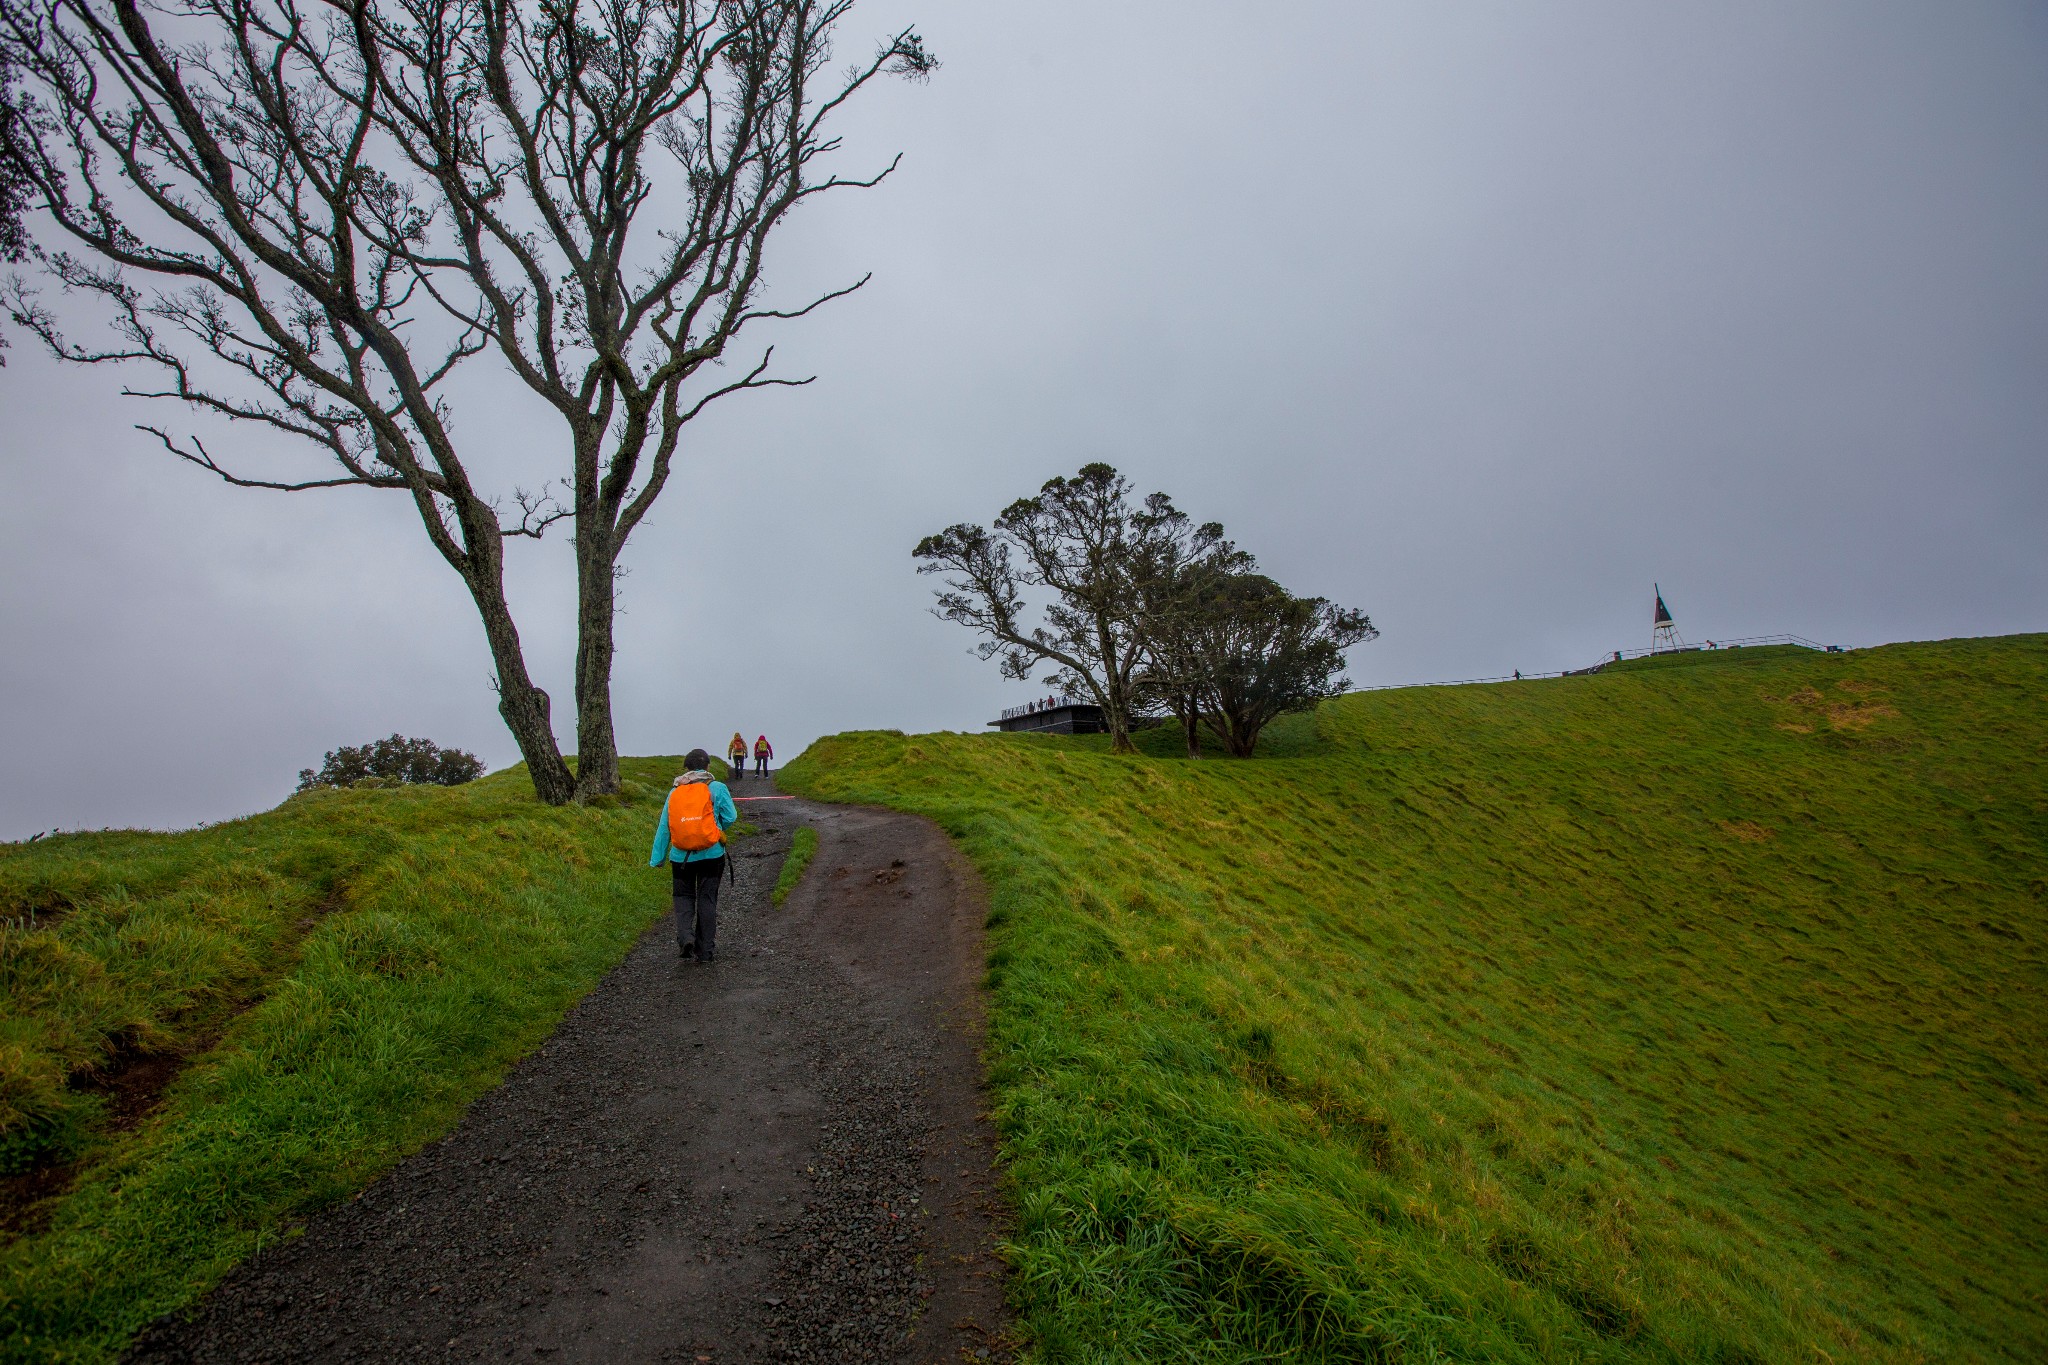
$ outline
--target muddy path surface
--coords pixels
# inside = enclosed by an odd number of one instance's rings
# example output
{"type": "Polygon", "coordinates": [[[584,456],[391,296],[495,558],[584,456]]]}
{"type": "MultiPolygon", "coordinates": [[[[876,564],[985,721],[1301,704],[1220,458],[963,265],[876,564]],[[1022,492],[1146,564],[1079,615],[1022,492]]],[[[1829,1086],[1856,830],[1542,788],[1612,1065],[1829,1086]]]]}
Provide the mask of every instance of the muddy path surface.
{"type": "MultiPolygon", "coordinates": [[[[984,896],[972,871],[937,829],[913,817],[788,799],[742,804],[762,834],[739,843],[738,883],[722,893],[717,962],[681,962],[667,917],[452,1133],[232,1275],[188,1317],[154,1324],[126,1358],[136,1362],[475,1360],[920,1362],[1004,1360],[1001,1266],[992,1253],[1000,1222],[979,1063],[984,896]],[[821,844],[803,885],[778,909],[768,895],[796,827],[817,828],[821,844]]],[[[648,870],[649,897],[667,898],[667,873],[648,870]]],[[[773,795],[772,782],[748,778],[738,796],[773,795]]]]}

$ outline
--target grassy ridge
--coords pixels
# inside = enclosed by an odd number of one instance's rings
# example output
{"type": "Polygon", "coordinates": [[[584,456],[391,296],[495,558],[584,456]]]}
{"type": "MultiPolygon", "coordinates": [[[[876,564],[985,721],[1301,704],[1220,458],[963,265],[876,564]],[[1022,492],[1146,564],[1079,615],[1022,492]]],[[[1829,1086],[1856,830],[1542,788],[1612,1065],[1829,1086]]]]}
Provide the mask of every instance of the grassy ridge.
{"type": "Polygon", "coordinates": [[[781,775],[785,790],[926,812],[961,840],[992,885],[992,1075],[1021,1220],[1014,1255],[1027,1326],[1046,1360],[1443,1359],[1653,1361],[2035,1360],[2048,1357],[2047,1066],[2048,636],[1640,668],[1560,681],[1354,694],[1290,725],[1271,758],[1245,763],[1110,759],[1092,738],[858,734],[822,741],[781,775]]]}
{"type": "Polygon", "coordinates": [[[627,796],[600,807],[543,808],[517,768],[460,788],[311,793],[250,819],[179,834],[85,833],[0,850],[0,1014],[0,1137],[17,1171],[73,1161],[63,1196],[45,1202],[0,1252],[0,1359],[107,1360],[144,1322],[187,1303],[297,1214],[350,1193],[447,1128],[600,977],[667,906],[666,883],[645,868],[653,806],[678,760],[626,760],[627,796]],[[200,1050],[139,1123],[122,1124],[89,1082],[125,1058],[200,1050]]]}

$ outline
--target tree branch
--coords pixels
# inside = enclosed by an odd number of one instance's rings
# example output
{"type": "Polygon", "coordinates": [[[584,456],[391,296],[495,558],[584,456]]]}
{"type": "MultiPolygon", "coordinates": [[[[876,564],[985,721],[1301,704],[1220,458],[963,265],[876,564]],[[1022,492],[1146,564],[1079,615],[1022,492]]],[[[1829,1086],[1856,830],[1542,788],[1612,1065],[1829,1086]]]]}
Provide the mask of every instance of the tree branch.
{"type": "Polygon", "coordinates": [[[136,429],[152,434],[173,454],[216,475],[229,484],[239,487],[293,492],[327,488],[355,486],[380,487],[404,487],[403,480],[396,477],[385,480],[370,478],[347,477],[334,479],[285,482],[240,477],[219,465],[197,437],[191,438],[192,450],[179,447],[171,436],[155,426],[138,425],[136,429]]]}

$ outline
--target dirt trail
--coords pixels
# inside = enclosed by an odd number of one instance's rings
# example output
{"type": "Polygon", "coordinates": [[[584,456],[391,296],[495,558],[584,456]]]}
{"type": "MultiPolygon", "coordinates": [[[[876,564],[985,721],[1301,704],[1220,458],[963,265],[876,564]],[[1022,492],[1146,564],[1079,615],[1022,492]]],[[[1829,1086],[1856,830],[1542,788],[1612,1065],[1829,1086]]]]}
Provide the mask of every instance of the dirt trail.
{"type": "MultiPolygon", "coordinates": [[[[763,834],[740,844],[739,881],[722,899],[717,963],[680,963],[667,918],[453,1131],[350,1202],[311,1220],[303,1235],[241,1267],[186,1320],[156,1323],[127,1358],[142,1362],[469,1360],[924,1362],[1005,1359],[992,1150],[977,1062],[984,906],[979,881],[937,829],[909,816],[789,800],[742,805],[763,834]],[[821,844],[803,887],[777,910],[767,895],[795,828],[816,827],[821,844]]],[[[648,895],[666,897],[667,874],[648,870],[648,895]]],[[[738,795],[770,795],[772,783],[748,778],[738,795]]]]}

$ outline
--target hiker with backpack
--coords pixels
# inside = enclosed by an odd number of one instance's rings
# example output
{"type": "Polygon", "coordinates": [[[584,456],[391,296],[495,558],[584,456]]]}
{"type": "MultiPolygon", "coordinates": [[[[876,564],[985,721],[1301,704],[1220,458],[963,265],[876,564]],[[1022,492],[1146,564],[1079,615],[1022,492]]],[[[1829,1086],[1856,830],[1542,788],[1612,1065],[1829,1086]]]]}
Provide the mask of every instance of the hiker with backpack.
{"type": "Polygon", "coordinates": [[[725,784],[714,779],[709,771],[709,755],[699,747],[684,757],[686,771],[676,779],[660,816],[649,866],[669,865],[672,873],[672,894],[680,958],[708,962],[715,960],[717,905],[721,876],[733,876],[724,844],[725,830],[738,820],[737,808],[725,784]]]}
{"type": "Polygon", "coordinates": [[[733,779],[737,780],[745,776],[748,756],[748,747],[742,733],[736,731],[728,747],[728,763],[733,779]]]}
{"type": "Polygon", "coordinates": [[[753,749],[756,765],[756,776],[766,777],[769,771],[768,764],[773,756],[773,748],[763,733],[758,736],[753,749]]]}

